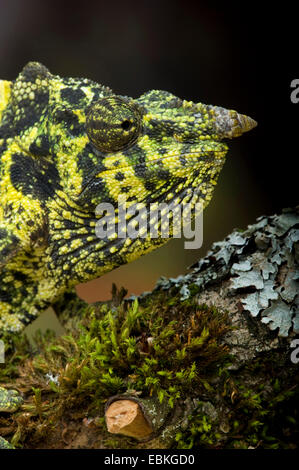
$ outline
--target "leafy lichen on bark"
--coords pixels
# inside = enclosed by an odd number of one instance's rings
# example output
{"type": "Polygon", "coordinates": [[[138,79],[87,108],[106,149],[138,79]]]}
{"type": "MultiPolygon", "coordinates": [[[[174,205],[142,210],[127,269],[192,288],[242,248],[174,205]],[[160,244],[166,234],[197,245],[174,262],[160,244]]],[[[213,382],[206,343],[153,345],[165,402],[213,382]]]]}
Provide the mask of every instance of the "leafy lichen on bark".
{"type": "Polygon", "coordinates": [[[29,447],[104,447],[108,448],[231,447],[295,447],[298,440],[298,366],[290,360],[291,351],[290,344],[297,330],[293,309],[296,302],[296,268],[298,261],[297,212],[288,211],[279,216],[261,218],[244,232],[234,232],[223,241],[214,244],[207,256],[194,265],[190,273],[177,279],[161,280],[153,292],[134,300],[123,300],[125,291],[114,291],[112,303],[86,305],[80,299],[68,296],[56,308],[69,334],[56,339],[52,334],[37,337],[37,353],[34,358],[32,348],[24,341],[14,338],[7,356],[9,360],[0,371],[0,382],[22,391],[25,401],[19,412],[10,416],[0,416],[0,435],[11,437],[14,444],[29,447]],[[155,428],[155,433],[149,441],[139,442],[127,437],[113,437],[106,432],[104,418],[105,405],[111,396],[124,394],[168,410],[155,428]],[[276,301],[283,302],[287,307],[277,314],[276,301]],[[262,320],[270,317],[270,328],[262,320]],[[279,322],[274,331],[272,318],[279,322]]]}

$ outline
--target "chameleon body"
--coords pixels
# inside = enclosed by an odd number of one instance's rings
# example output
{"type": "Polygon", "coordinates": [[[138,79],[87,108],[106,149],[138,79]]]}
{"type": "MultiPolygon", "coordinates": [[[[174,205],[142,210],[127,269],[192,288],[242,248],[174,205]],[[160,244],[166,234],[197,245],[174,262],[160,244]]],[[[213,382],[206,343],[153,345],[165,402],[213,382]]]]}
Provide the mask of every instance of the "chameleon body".
{"type": "Polygon", "coordinates": [[[32,62],[26,65],[15,81],[0,81],[0,330],[19,331],[72,286],[97,277],[154,249],[168,240],[160,238],[117,238],[115,233],[104,239],[99,239],[94,232],[97,219],[95,208],[100,202],[109,202],[116,207],[119,196],[125,196],[128,205],[137,203],[144,208],[155,202],[179,203],[184,202],[201,202],[205,207],[210,200],[228,149],[222,139],[236,137],[255,126],[255,121],[236,112],[219,107],[184,101],[165,91],[149,91],[136,99],[115,95],[112,90],[87,79],[54,77],[42,64],[32,62]]]}
{"type": "MultiPolygon", "coordinates": [[[[156,237],[119,238],[115,232],[104,238],[98,238],[95,233],[95,226],[100,216],[94,212],[98,204],[110,202],[116,209],[119,197],[125,197],[128,206],[138,203],[140,208],[148,209],[152,203],[200,203],[205,207],[210,200],[228,149],[223,139],[236,137],[257,125],[251,118],[223,108],[181,100],[169,92],[152,90],[135,99],[115,94],[111,89],[84,78],[63,78],[51,74],[46,67],[36,62],[29,62],[14,81],[0,80],[0,332],[18,332],[37,317],[39,313],[62,296],[64,292],[77,284],[95,278],[156,248],[168,240],[160,235],[156,237]]],[[[19,403],[17,397],[0,388],[0,410],[13,411],[19,403]]]]}

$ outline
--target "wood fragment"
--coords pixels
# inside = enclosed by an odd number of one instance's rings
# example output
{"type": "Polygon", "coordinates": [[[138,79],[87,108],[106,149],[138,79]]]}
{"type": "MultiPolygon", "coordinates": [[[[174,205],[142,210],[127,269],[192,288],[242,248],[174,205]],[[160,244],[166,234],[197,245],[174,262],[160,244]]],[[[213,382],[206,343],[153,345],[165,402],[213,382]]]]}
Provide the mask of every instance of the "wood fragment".
{"type": "Polygon", "coordinates": [[[141,408],[137,402],[126,399],[114,401],[107,409],[105,415],[107,428],[110,433],[124,435],[138,439],[143,439],[149,436],[154,431],[145,417],[141,408]]]}

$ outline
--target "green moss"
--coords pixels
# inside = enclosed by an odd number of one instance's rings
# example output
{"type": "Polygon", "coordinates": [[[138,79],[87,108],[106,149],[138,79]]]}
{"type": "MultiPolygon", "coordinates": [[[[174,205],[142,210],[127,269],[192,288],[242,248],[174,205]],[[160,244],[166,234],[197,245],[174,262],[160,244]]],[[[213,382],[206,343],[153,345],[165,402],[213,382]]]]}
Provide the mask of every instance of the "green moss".
{"type": "Polygon", "coordinates": [[[254,446],[260,446],[262,443],[262,448],[290,448],[295,447],[299,440],[299,435],[298,424],[299,418],[298,407],[299,391],[297,387],[288,380],[278,385],[278,379],[273,379],[268,386],[268,390],[264,390],[262,386],[257,387],[253,390],[245,390],[244,392],[240,386],[240,399],[235,413],[240,415],[240,410],[242,410],[242,416],[247,415],[247,419],[244,424],[236,429],[236,433],[242,433],[249,445],[254,446]]]}
{"type": "Polygon", "coordinates": [[[179,449],[188,449],[196,447],[201,447],[210,448],[214,446],[220,436],[215,432],[213,423],[210,417],[205,414],[201,411],[197,411],[190,418],[188,429],[184,432],[180,431],[176,434],[175,439],[176,443],[175,447],[179,449]]]}
{"type": "MultiPolygon", "coordinates": [[[[97,439],[107,448],[135,448],[139,445],[131,438],[112,437],[105,429],[104,416],[104,406],[108,398],[117,394],[135,394],[141,397],[157,397],[159,401],[173,408],[187,399],[200,399],[196,410],[189,414],[187,427],[178,425],[173,432],[174,440],[173,446],[180,448],[245,448],[252,447],[275,448],[292,448],[299,439],[298,426],[298,391],[295,366],[286,370],[280,351],[259,357],[236,372],[228,367],[232,361],[227,348],[222,342],[223,335],[231,329],[227,313],[205,305],[199,305],[194,297],[181,302],[179,292],[175,288],[169,292],[158,291],[143,299],[141,303],[122,301],[123,293],[115,293],[113,302],[88,306],[71,301],[65,311],[65,318],[74,316],[79,308],[80,319],[68,335],[58,338],[49,332],[45,335],[37,334],[35,340],[38,353],[34,355],[32,350],[26,341],[14,338],[8,347],[8,360],[1,370],[1,380],[23,392],[25,402],[19,413],[0,419],[1,429],[7,429],[15,445],[35,447],[56,433],[59,425],[66,422],[72,423],[75,430],[80,429],[87,418],[91,421],[97,439]],[[209,414],[204,406],[208,401],[214,409],[216,417],[209,414]]],[[[54,438],[53,447],[58,445],[54,438]]]]}
{"type": "Polygon", "coordinates": [[[183,397],[190,388],[191,383],[201,388],[206,380],[207,371],[210,371],[227,356],[227,349],[220,344],[220,339],[228,328],[226,314],[220,313],[215,309],[197,305],[195,301],[179,302],[179,298],[168,298],[165,294],[161,294],[141,307],[136,300],[127,309],[124,303],[117,307],[111,307],[106,304],[87,308],[76,337],[66,336],[55,342],[45,345],[44,352],[35,359],[35,369],[45,373],[50,370],[53,375],[59,375],[59,385],[54,389],[58,394],[92,395],[96,405],[113,394],[134,390],[140,392],[146,396],[156,394],[162,403],[166,398],[172,407],[177,399],[183,397]]]}
{"type": "MultiPolygon", "coordinates": [[[[228,358],[227,349],[221,342],[222,335],[229,329],[227,314],[203,305],[199,306],[193,298],[180,302],[178,293],[169,296],[165,293],[158,293],[139,305],[137,299],[131,304],[121,301],[120,305],[100,304],[81,308],[81,321],[73,333],[57,339],[49,333],[45,336],[36,335],[36,341],[39,354],[22,366],[22,377],[18,379],[18,387],[26,391],[27,400],[23,408],[30,412],[33,421],[39,420],[40,429],[50,427],[59,417],[70,409],[84,409],[85,415],[103,414],[104,403],[112,395],[129,392],[136,393],[141,397],[157,396],[160,402],[167,401],[170,406],[190,395],[198,396],[201,390],[206,390],[213,372],[228,358]]],[[[25,434],[34,430],[28,424],[23,430],[25,434]]]]}
{"type": "Polygon", "coordinates": [[[264,448],[268,449],[296,448],[299,441],[299,412],[298,405],[299,399],[298,372],[295,367],[291,367],[284,374],[283,365],[279,365],[280,352],[268,356],[266,360],[260,357],[245,366],[241,372],[236,373],[223,368],[220,375],[222,379],[221,407],[214,393],[209,396],[216,410],[220,408],[225,410],[224,414],[220,411],[216,419],[212,419],[208,414],[204,412],[203,402],[199,402],[199,406],[190,418],[188,427],[185,431],[181,431],[176,434],[176,447],[181,448],[203,447],[208,448],[264,448]],[[276,373],[272,374],[275,366],[276,373]],[[280,379],[274,377],[279,374],[280,379]]]}

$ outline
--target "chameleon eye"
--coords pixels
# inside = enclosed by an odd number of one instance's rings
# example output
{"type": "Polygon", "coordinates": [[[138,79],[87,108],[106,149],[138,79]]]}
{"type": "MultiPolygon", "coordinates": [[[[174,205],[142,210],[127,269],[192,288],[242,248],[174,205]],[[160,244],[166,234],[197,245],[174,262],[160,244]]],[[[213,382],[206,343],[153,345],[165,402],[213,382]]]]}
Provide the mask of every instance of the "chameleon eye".
{"type": "Polygon", "coordinates": [[[118,96],[111,96],[98,101],[91,106],[88,112],[86,122],[86,128],[89,138],[98,149],[103,152],[115,152],[126,148],[134,143],[137,139],[141,131],[141,125],[142,121],[140,112],[137,106],[118,96]]]}

